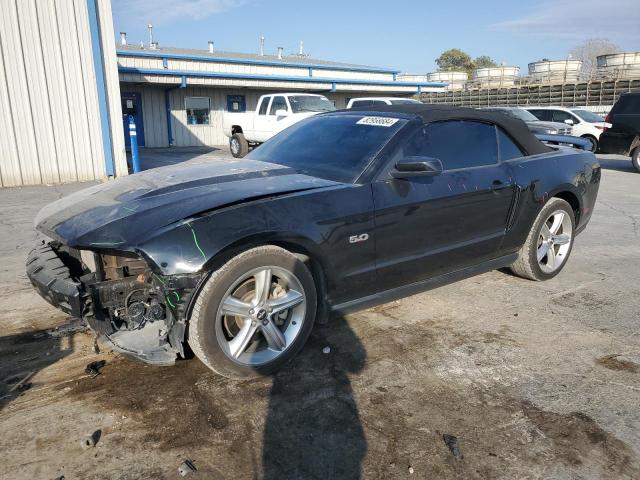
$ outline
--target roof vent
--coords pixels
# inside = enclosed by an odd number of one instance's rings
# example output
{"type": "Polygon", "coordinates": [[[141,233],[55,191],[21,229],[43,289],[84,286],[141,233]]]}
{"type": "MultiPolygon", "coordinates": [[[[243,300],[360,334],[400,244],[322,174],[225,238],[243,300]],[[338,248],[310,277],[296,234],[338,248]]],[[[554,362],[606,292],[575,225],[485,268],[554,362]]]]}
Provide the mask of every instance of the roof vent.
{"type": "Polygon", "coordinates": [[[213,53],[214,51],[214,42],[212,41],[208,41],[208,49],[209,53],[213,53]]]}
{"type": "Polygon", "coordinates": [[[128,45],[127,44],[126,32],[120,32],[120,45],[124,46],[128,45]]]}
{"type": "Polygon", "coordinates": [[[277,47],[277,55],[278,59],[282,59],[283,57],[283,47],[277,47]]]}

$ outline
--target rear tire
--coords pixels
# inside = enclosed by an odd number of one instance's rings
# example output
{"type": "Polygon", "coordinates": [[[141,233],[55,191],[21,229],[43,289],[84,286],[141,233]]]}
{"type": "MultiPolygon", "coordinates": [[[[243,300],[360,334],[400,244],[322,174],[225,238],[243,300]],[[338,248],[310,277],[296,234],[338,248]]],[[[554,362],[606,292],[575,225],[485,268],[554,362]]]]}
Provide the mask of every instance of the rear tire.
{"type": "Polygon", "coordinates": [[[542,281],[550,279],[557,275],[565,266],[571,252],[574,240],[575,224],[574,212],[571,207],[566,201],[559,198],[551,198],[543,208],[536,219],[525,242],[519,251],[517,260],[510,267],[513,273],[521,277],[536,281],[542,281]]]}
{"type": "Polygon", "coordinates": [[[230,150],[233,157],[238,158],[242,158],[247,155],[249,150],[249,146],[248,142],[242,133],[234,133],[230,139],[230,150]]]}
{"type": "Polygon", "coordinates": [[[590,142],[591,146],[590,151],[595,154],[597,152],[598,148],[598,140],[594,137],[590,135],[586,135],[582,137],[582,138],[590,142]]]}
{"type": "Polygon", "coordinates": [[[271,374],[294,357],[305,343],[312,329],[317,309],[317,296],[313,275],[301,260],[286,250],[276,246],[266,245],[245,251],[232,258],[212,274],[198,295],[189,322],[188,342],[194,353],[202,362],[215,372],[225,377],[241,379],[271,374]]]}
{"type": "Polygon", "coordinates": [[[631,158],[632,160],[632,164],[637,171],[640,172],[640,147],[637,147],[633,150],[631,158]]]}

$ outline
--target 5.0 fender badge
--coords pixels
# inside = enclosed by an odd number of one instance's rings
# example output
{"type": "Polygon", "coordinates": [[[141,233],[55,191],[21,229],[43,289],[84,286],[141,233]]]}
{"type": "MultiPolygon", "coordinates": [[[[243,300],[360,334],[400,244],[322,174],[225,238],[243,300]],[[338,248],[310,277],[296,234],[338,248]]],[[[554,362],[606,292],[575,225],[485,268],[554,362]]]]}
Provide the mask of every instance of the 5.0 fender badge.
{"type": "Polygon", "coordinates": [[[369,239],[369,235],[366,233],[362,233],[364,234],[350,236],[349,239],[349,243],[353,244],[356,243],[363,242],[369,239]]]}

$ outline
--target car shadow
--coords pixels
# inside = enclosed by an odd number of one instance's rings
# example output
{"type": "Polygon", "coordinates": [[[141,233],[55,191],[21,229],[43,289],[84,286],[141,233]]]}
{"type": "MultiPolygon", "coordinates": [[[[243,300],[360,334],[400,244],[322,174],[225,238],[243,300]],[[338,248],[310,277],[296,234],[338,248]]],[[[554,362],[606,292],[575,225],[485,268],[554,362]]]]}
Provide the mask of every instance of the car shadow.
{"type": "Polygon", "coordinates": [[[33,386],[33,377],[39,372],[74,352],[75,348],[73,333],[66,334],[64,324],[58,332],[50,330],[37,330],[0,337],[0,411],[13,400],[21,395],[33,386]]]}
{"type": "Polygon", "coordinates": [[[600,164],[603,169],[620,171],[634,173],[638,173],[633,166],[629,157],[622,157],[616,156],[616,158],[604,158],[599,155],[598,160],[600,164]]]}
{"type": "Polygon", "coordinates": [[[360,372],[366,363],[366,351],[343,317],[335,317],[325,326],[316,326],[302,353],[293,359],[291,364],[274,375],[265,425],[263,455],[263,476],[264,480],[287,479],[358,479],[361,475],[361,464],[367,450],[367,445],[356,402],[354,398],[349,375],[360,372]]]}

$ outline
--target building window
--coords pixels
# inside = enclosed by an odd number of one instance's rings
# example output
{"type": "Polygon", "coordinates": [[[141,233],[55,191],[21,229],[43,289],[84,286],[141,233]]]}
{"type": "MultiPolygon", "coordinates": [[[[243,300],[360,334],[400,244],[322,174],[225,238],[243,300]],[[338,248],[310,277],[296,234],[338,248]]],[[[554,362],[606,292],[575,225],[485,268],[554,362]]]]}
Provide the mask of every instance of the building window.
{"type": "Polygon", "coordinates": [[[209,125],[210,121],[210,97],[185,97],[185,107],[187,114],[187,124],[192,125],[209,125]]]}
{"type": "Polygon", "coordinates": [[[227,95],[227,112],[246,112],[246,100],[244,95],[227,95]]]}

